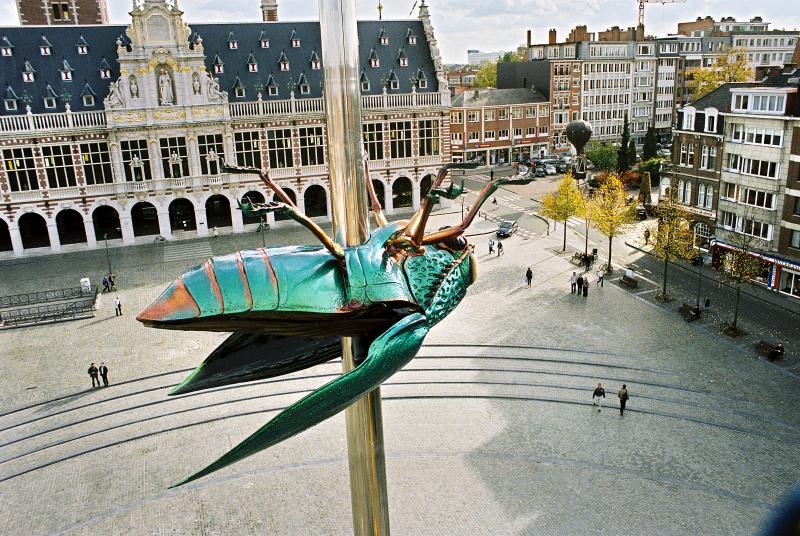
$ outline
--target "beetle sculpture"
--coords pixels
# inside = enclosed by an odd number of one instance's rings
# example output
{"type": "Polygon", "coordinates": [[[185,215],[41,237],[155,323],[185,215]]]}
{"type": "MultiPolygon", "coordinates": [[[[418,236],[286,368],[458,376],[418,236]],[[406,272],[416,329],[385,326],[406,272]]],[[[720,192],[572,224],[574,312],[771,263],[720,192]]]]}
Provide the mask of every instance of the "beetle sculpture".
{"type": "Polygon", "coordinates": [[[322,243],[322,247],[303,246],[249,250],[215,257],[183,274],[136,318],[147,326],[166,329],[233,332],[189,377],[171,391],[173,395],[288,374],[341,356],[341,336],[356,336],[369,347],[361,364],[292,404],[212,464],[176,485],[185,484],[280,442],[336,414],[392,376],[415,356],[429,330],[455,308],[477,276],[477,260],[463,235],[485,201],[503,184],[527,184],[531,178],[497,178],[487,183],[461,224],[425,234],[425,225],[438,198],[454,199],[463,193],[463,185],[441,186],[451,168],[475,168],[475,163],[455,163],[442,166],[419,209],[409,221],[387,223],[368,174],[366,179],[373,214],[378,226],[364,245],[343,248],[297,209],[291,198],[261,169],[223,166],[229,173],[257,173],[279,201],[264,203],[242,202],[240,207],[246,215],[262,216],[269,212],[283,213],[308,228],[322,243]]]}

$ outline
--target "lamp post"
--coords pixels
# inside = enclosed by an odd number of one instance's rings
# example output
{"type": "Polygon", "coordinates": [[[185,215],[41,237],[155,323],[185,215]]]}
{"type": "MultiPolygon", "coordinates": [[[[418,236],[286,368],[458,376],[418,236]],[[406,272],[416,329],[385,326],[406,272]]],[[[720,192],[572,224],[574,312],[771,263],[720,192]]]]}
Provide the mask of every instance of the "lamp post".
{"type": "Polygon", "coordinates": [[[266,217],[262,215],[261,217],[260,228],[261,226],[260,232],[262,240],[262,248],[266,248],[265,240],[266,226],[266,217]]]}
{"type": "Polygon", "coordinates": [[[103,235],[105,245],[105,249],[107,261],[108,275],[113,274],[112,269],[109,251],[107,237],[107,233],[104,233],[104,237],[103,235]]]}

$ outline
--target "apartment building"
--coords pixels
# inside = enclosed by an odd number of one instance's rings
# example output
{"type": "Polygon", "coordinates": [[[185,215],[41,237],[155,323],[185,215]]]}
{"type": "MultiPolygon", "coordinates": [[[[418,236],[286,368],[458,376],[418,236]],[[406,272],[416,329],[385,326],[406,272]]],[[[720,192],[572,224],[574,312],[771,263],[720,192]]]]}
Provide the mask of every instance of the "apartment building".
{"type": "Polygon", "coordinates": [[[24,26],[33,25],[47,25],[108,24],[109,20],[107,0],[15,0],[20,23],[24,26]]]}
{"type": "MultiPolygon", "coordinates": [[[[222,159],[246,166],[265,167],[308,216],[329,220],[330,204],[327,170],[327,141],[322,91],[324,56],[317,22],[282,22],[185,24],[183,14],[172,1],[150,0],[136,4],[129,26],[114,25],[0,28],[0,70],[4,79],[0,123],[0,256],[92,248],[105,238],[124,244],[152,241],[155,234],[171,238],[208,235],[210,229],[235,233],[253,230],[259,223],[235,208],[243,198],[261,202],[273,198],[255,175],[228,175],[221,170],[222,159]]],[[[388,211],[416,207],[442,163],[450,161],[450,97],[427,6],[422,4],[418,19],[359,22],[364,142],[369,155],[372,180],[388,211]]],[[[262,9],[276,7],[275,1],[263,1],[262,9]]],[[[283,217],[268,215],[270,225],[283,217]]]]}
{"type": "Polygon", "coordinates": [[[752,237],[754,254],[765,261],[765,271],[756,279],[771,289],[800,299],[800,154],[800,142],[797,137],[800,132],[800,100],[797,93],[800,88],[800,71],[790,67],[783,70],[773,69],[763,81],[727,86],[730,93],[729,111],[720,111],[725,124],[724,152],[722,165],[716,235],[720,260],[724,264],[725,252],[738,247],[737,234],[752,237]]]}
{"type": "Polygon", "coordinates": [[[477,160],[483,164],[496,165],[538,156],[547,153],[549,141],[550,104],[547,98],[535,89],[496,89],[488,88],[464,92],[453,99],[450,115],[450,131],[453,157],[454,161],[477,160]]]}

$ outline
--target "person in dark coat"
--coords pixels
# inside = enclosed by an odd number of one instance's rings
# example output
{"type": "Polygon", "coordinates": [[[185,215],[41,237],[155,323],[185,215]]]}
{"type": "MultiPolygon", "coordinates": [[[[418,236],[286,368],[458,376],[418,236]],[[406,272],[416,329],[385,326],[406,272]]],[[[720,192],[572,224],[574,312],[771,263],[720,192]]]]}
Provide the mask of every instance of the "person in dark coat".
{"type": "Polygon", "coordinates": [[[629,395],[625,384],[623,384],[622,388],[619,390],[618,395],[620,403],[620,415],[623,415],[629,395]]]}
{"type": "Polygon", "coordinates": [[[588,277],[584,279],[583,293],[583,297],[588,297],[589,282],[588,277]]]}
{"type": "Polygon", "coordinates": [[[89,368],[88,373],[92,381],[92,388],[99,387],[101,386],[100,381],[98,377],[98,369],[95,365],[95,363],[91,363],[89,368]]]}
{"type": "Polygon", "coordinates": [[[497,253],[498,257],[504,254],[504,247],[501,241],[498,240],[497,245],[497,253]]]}
{"type": "Polygon", "coordinates": [[[528,268],[525,275],[527,283],[527,285],[530,289],[532,283],[533,273],[530,267],[528,267],[528,268]]]}
{"type": "Polygon", "coordinates": [[[108,276],[104,276],[103,280],[102,281],[103,288],[102,292],[110,292],[110,285],[109,287],[110,282],[108,276]]]}
{"type": "Polygon", "coordinates": [[[584,285],[584,280],[583,276],[578,276],[577,281],[577,292],[579,296],[582,292],[584,285]]]}
{"type": "Polygon", "coordinates": [[[603,387],[601,383],[598,383],[598,385],[593,392],[593,405],[597,407],[599,412],[601,411],[602,401],[605,397],[605,392],[603,387]]]}
{"type": "Polygon", "coordinates": [[[99,374],[102,379],[104,386],[109,386],[108,377],[109,368],[106,366],[102,361],[98,370],[99,374]]]}

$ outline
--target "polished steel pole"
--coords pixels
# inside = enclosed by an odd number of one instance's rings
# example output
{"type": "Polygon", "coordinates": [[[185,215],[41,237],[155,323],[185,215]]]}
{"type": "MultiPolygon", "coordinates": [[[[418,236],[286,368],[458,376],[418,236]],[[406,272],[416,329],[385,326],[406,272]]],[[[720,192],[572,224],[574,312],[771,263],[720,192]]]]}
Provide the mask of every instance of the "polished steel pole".
{"type": "MultiPolygon", "coordinates": [[[[367,241],[369,234],[367,192],[364,173],[357,23],[355,13],[355,0],[319,0],[320,20],[324,75],[324,101],[327,131],[332,216],[335,240],[343,246],[357,246],[367,241]]],[[[346,420],[354,533],[358,536],[389,534],[389,523],[380,388],[361,398],[346,410],[346,420]]],[[[343,372],[347,372],[358,366],[361,360],[366,357],[369,342],[358,338],[345,337],[342,341],[343,351],[343,372]]]]}

